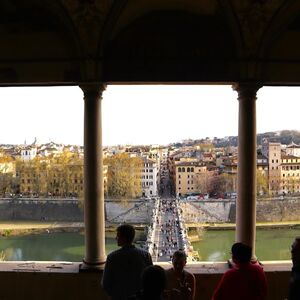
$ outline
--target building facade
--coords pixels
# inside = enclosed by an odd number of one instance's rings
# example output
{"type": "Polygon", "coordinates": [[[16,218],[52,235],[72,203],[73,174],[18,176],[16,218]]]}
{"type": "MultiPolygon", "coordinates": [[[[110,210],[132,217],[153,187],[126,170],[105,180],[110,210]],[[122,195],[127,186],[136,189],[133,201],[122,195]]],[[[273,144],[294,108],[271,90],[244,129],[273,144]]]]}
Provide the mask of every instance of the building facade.
{"type": "Polygon", "coordinates": [[[143,165],[141,175],[142,195],[142,196],[146,197],[150,197],[157,196],[158,194],[158,190],[157,185],[158,187],[157,178],[157,172],[158,174],[157,164],[155,160],[152,160],[145,158],[143,160],[143,165]]]}

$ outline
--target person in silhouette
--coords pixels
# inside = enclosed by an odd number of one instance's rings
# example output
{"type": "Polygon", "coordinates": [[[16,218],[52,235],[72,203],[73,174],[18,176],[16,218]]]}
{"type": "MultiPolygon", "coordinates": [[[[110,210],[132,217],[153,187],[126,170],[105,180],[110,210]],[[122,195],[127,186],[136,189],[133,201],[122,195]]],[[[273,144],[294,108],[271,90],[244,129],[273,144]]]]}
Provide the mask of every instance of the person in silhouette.
{"type": "Polygon", "coordinates": [[[232,259],[234,263],[234,267],[231,269],[225,272],[213,294],[212,300],[229,300],[227,299],[236,300],[262,300],[266,298],[267,290],[267,284],[264,272],[261,266],[257,263],[251,263],[252,248],[249,246],[242,243],[235,243],[232,247],[232,259]]]}
{"type": "Polygon", "coordinates": [[[134,227],[128,224],[123,224],[117,228],[117,233],[116,237],[117,243],[121,248],[109,254],[106,262],[102,279],[102,286],[109,296],[114,300],[124,300],[135,294],[141,290],[141,274],[146,267],[152,265],[152,259],[149,253],[143,249],[137,248],[132,244],[135,236],[135,231],[134,227]]]}
{"type": "Polygon", "coordinates": [[[193,300],[195,297],[195,276],[191,273],[183,269],[187,262],[187,258],[186,253],[182,250],[178,250],[173,253],[172,259],[172,263],[173,267],[167,270],[166,271],[167,282],[166,291],[167,298],[171,300],[180,299],[193,300]]]}
{"type": "Polygon", "coordinates": [[[291,247],[291,256],[293,265],[291,275],[289,289],[289,295],[288,300],[299,300],[300,298],[300,236],[296,237],[291,247]]]}
{"type": "Polygon", "coordinates": [[[166,277],[165,270],[160,266],[156,265],[152,265],[145,268],[142,274],[142,290],[139,296],[138,294],[134,299],[139,300],[160,300],[164,299],[163,295],[166,284],[166,277]]]}

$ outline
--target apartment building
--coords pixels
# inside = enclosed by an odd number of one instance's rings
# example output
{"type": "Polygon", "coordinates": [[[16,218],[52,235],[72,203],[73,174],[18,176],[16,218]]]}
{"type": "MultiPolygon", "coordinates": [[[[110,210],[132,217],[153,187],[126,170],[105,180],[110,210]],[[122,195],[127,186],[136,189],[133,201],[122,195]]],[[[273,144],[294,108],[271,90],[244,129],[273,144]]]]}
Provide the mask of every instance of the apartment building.
{"type": "Polygon", "coordinates": [[[291,155],[282,155],[281,172],[281,191],[283,194],[298,193],[300,192],[300,154],[299,157],[291,155]]]}
{"type": "MultiPolygon", "coordinates": [[[[26,195],[52,196],[67,197],[73,196],[78,197],[83,197],[83,162],[82,157],[79,159],[65,163],[59,162],[49,159],[43,159],[20,162],[17,163],[17,177],[19,184],[18,191],[16,192],[26,195]]],[[[107,194],[107,165],[103,166],[104,193],[107,194]]]]}
{"type": "Polygon", "coordinates": [[[143,166],[141,174],[142,194],[144,197],[148,197],[157,196],[158,194],[158,190],[157,185],[158,187],[157,178],[158,172],[157,161],[146,158],[143,158],[143,166]]]}
{"type": "Polygon", "coordinates": [[[177,196],[187,195],[193,193],[199,193],[204,192],[201,190],[205,184],[205,181],[208,181],[208,177],[210,176],[210,172],[207,170],[207,166],[201,162],[187,161],[179,161],[175,163],[175,192],[177,196]]]}

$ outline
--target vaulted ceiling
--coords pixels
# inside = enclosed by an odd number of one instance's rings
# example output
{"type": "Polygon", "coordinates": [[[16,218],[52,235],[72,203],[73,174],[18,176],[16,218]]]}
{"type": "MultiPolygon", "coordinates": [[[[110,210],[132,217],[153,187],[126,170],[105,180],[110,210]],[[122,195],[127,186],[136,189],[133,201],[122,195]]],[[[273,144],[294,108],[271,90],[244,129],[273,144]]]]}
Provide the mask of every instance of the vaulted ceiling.
{"type": "Polygon", "coordinates": [[[0,85],[74,85],[86,83],[141,83],[145,82],[184,83],[227,83],[252,81],[267,85],[287,85],[300,83],[300,1],[267,0],[80,0],[0,0],[0,85]]]}

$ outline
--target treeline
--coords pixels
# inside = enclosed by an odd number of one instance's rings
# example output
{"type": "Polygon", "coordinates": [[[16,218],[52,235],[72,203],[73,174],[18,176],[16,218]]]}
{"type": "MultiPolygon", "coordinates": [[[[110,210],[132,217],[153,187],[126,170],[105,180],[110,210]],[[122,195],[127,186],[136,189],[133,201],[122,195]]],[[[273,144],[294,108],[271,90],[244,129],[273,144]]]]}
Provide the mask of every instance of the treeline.
{"type": "MultiPolygon", "coordinates": [[[[70,197],[83,198],[83,156],[72,152],[65,151],[61,153],[45,157],[38,156],[31,160],[25,161],[18,159],[13,159],[8,156],[0,156],[0,197],[24,196],[33,197],[70,197]]],[[[127,153],[121,153],[104,159],[104,190],[105,196],[112,198],[135,198],[140,197],[142,193],[141,178],[141,173],[143,166],[143,160],[139,157],[133,157],[127,153]]]]}

